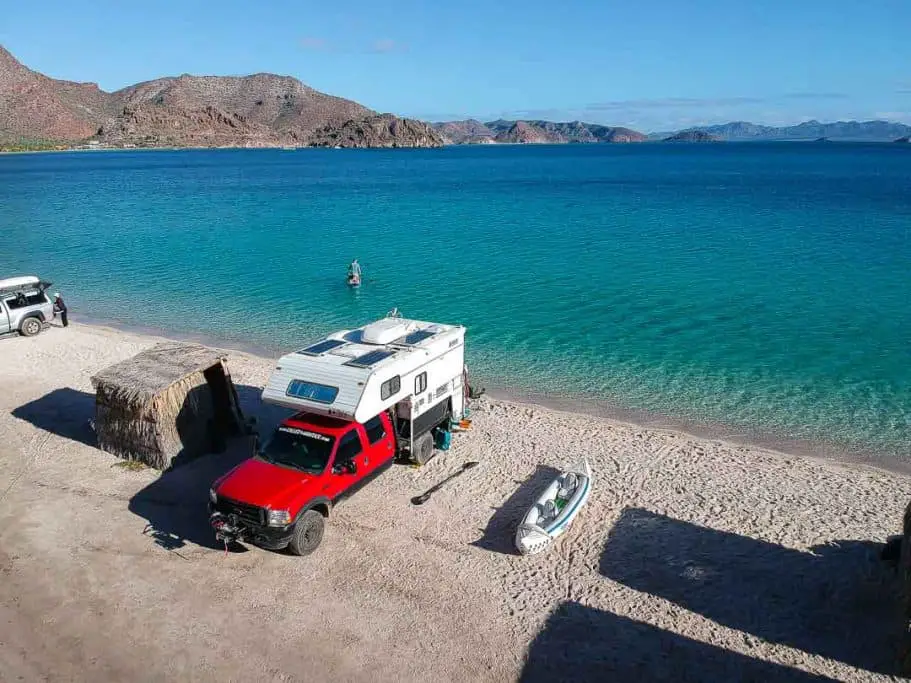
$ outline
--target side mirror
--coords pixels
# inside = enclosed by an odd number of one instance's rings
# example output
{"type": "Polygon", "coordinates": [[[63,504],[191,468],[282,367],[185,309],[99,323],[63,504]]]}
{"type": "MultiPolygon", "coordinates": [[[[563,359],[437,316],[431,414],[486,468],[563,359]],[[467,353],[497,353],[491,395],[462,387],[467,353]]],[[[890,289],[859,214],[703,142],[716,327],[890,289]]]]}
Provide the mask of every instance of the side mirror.
{"type": "Polygon", "coordinates": [[[356,464],[354,460],[349,460],[345,465],[345,469],[347,473],[353,475],[357,473],[357,468],[356,464]]]}

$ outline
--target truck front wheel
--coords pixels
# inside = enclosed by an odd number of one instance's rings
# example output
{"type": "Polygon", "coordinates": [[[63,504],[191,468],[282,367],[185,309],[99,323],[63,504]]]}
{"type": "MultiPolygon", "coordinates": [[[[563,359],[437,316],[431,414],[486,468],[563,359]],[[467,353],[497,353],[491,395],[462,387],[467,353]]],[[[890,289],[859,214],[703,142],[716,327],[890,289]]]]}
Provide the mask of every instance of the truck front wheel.
{"type": "Polygon", "coordinates": [[[294,555],[303,556],[310,554],[318,547],[323,537],[325,522],[324,518],[317,510],[307,510],[297,522],[288,548],[294,555]]]}

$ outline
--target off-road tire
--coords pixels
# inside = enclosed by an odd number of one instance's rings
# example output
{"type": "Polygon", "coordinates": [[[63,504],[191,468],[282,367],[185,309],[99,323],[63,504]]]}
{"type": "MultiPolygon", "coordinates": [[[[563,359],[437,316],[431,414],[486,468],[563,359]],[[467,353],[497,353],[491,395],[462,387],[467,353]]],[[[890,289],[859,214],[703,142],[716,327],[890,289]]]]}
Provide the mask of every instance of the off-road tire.
{"type": "Polygon", "coordinates": [[[317,510],[307,510],[298,520],[295,525],[294,532],[288,547],[291,553],[298,556],[308,555],[317,549],[322,539],[325,526],[325,519],[317,510]]]}
{"type": "Polygon", "coordinates": [[[42,326],[40,320],[33,317],[24,319],[20,326],[20,335],[27,337],[31,337],[35,336],[41,332],[42,326]]]}
{"type": "Polygon", "coordinates": [[[424,465],[432,458],[434,450],[434,442],[432,432],[428,431],[417,438],[414,443],[414,451],[411,455],[411,459],[415,464],[424,465]]]}

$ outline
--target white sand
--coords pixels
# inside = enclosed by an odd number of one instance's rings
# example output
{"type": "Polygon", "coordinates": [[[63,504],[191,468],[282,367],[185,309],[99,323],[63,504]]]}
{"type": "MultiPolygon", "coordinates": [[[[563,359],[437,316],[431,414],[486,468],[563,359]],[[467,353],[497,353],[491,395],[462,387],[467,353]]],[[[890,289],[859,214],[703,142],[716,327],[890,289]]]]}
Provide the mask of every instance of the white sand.
{"type": "MultiPolygon", "coordinates": [[[[207,457],[160,478],[153,471],[129,472],[91,445],[91,374],[152,344],[155,338],[74,324],[36,337],[0,343],[0,680],[439,681],[580,680],[604,681],[699,680],[886,680],[899,638],[896,580],[878,558],[878,544],[899,530],[902,511],[911,494],[911,477],[866,467],[800,458],[505,401],[475,401],[472,431],[454,436],[454,447],[420,470],[398,465],[333,512],[322,546],[313,557],[298,558],[253,548],[224,557],[206,524],[206,492],[210,481],[244,454],[239,442],[228,455],[207,457]],[[511,554],[515,523],[552,467],[564,466],[585,455],[597,476],[591,500],[569,531],[546,554],[528,558],[511,554]],[[418,508],[408,501],[469,460],[482,461],[418,508]]],[[[232,352],[229,364],[247,409],[268,423],[283,414],[258,404],[257,393],[272,366],[269,360],[232,352]]]]}

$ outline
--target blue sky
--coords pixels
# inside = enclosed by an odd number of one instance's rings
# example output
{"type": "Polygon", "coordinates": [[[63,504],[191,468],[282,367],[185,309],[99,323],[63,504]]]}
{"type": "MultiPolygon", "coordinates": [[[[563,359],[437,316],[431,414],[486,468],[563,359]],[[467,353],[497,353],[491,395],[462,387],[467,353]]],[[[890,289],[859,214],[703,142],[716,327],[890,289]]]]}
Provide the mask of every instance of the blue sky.
{"type": "Polygon", "coordinates": [[[89,2],[0,0],[0,43],[30,67],[57,78],[96,82],[107,91],[167,74],[244,74],[264,71],[292,75],[319,90],[354,99],[374,109],[434,120],[474,117],[577,119],[652,130],[735,120],[780,124],[810,119],[885,118],[911,123],[911,0],[753,0],[601,0],[450,2],[408,0],[334,3],[299,0],[209,0],[93,1],[89,2]]]}

